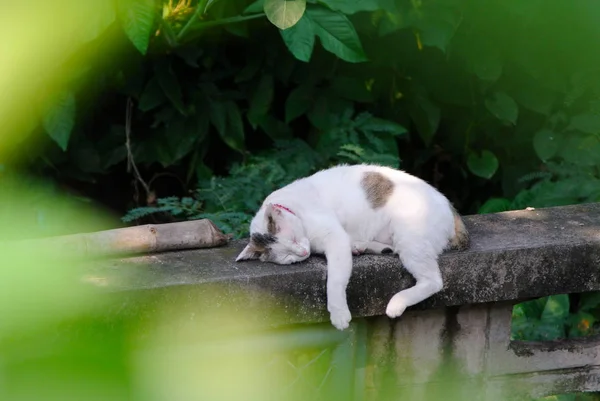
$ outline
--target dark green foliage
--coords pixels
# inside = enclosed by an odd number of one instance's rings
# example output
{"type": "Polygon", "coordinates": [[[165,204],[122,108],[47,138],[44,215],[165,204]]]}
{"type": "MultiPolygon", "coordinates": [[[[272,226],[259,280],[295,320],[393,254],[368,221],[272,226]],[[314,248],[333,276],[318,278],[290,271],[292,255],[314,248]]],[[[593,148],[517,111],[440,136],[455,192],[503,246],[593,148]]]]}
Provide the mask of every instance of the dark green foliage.
{"type": "Polygon", "coordinates": [[[176,219],[192,219],[209,218],[226,233],[232,233],[237,237],[247,235],[250,221],[255,212],[259,209],[265,197],[275,190],[299,178],[304,177],[338,162],[348,160],[356,162],[377,162],[397,167],[399,163],[394,137],[403,133],[403,128],[399,125],[374,118],[367,113],[362,113],[353,119],[350,114],[344,115],[332,129],[324,133],[321,152],[317,152],[301,140],[275,142],[275,149],[251,157],[243,164],[235,163],[225,177],[214,176],[208,179],[200,180],[193,196],[180,198],[172,197],[158,199],[156,206],[148,206],[136,208],[129,211],[123,220],[127,222],[136,220],[155,213],[165,213],[176,219]]]}
{"type": "MultiPolygon", "coordinates": [[[[463,213],[486,212],[600,201],[600,52],[594,51],[600,38],[598,2],[411,0],[297,0],[293,8],[282,10],[283,0],[158,1],[146,0],[118,0],[112,29],[99,30],[95,40],[84,45],[68,64],[69,78],[55,84],[61,88],[41,111],[40,126],[48,135],[46,143],[19,146],[32,168],[111,204],[121,212],[131,209],[123,220],[141,222],[150,215],[160,221],[208,217],[225,231],[242,237],[247,231],[248,222],[267,194],[299,177],[340,162],[371,162],[400,167],[428,180],[448,196],[463,213]],[[90,53],[107,62],[93,63],[81,55],[90,53]]],[[[577,334],[578,322],[589,321],[591,328],[598,311],[579,304],[574,314],[565,314],[566,297],[542,299],[538,309],[520,306],[515,313],[518,338],[550,338],[577,334]]]]}
{"type": "Polygon", "coordinates": [[[570,301],[568,295],[556,295],[522,303],[515,306],[513,311],[512,332],[512,338],[516,340],[526,340],[539,341],[578,337],[588,335],[594,335],[599,333],[599,328],[596,324],[600,302],[600,293],[595,292],[581,294],[578,304],[573,308],[574,312],[570,313],[570,301]]]}

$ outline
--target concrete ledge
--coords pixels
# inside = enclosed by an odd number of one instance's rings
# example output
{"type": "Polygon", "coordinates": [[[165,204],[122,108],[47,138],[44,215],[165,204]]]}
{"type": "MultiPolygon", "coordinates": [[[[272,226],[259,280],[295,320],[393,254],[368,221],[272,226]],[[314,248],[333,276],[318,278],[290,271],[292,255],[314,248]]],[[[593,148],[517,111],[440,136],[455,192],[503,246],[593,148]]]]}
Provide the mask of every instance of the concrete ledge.
{"type": "MultiPolygon", "coordinates": [[[[445,290],[415,308],[426,308],[523,299],[555,294],[600,290],[600,204],[581,205],[465,217],[465,222],[471,234],[472,244],[468,251],[446,253],[440,257],[440,264],[445,283],[445,290]]],[[[96,261],[90,267],[88,279],[110,290],[122,292],[125,309],[136,310],[136,294],[149,292],[157,296],[148,297],[149,302],[160,304],[183,300],[188,308],[218,310],[224,303],[240,311],[256,310],[267,301],[277,312],[256,313],[257,320],[277,324],[327,321],[325,287],[326,263],[323,257],[312,257],[304,263],[288,266],[251,262],[234,263],[234,259],[247,241],[237,241],[223,248],[175,252],[113,260],[96,261]]],[[[403,269],[397,257],[364,255],[354,258],[354,271],[348,291],[349,305],[354,317],[383,315],[388,299],[398,291],[414,284],[412,277],[403,269]]]]}

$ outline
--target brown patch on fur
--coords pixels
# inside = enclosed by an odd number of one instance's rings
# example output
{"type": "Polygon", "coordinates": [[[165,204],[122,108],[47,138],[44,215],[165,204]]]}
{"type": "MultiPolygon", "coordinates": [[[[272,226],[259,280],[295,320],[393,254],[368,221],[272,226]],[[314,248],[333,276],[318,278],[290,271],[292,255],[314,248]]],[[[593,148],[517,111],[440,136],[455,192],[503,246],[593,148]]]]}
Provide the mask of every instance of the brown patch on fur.
{"type": "Polygon", "coordinates": [[[469,234],[467,230],[461,217],[456,210],[452,206],[452,210],[454,215],[455,233],[454,237],[450,241],[450,248],[457,250],[465,250],[469,248],[470,242],[469,234]]]}
{"type": "Polygon", "coordinates": [[[273,217],[269,215],[268,220],[267,229],[269,234],[274,235],[277,233],[277,229],[275,221],[273,217]]]}
{"type": "Polygon", "coordinates": [[[382,174],[378,172],[365,172],[361,181],[361,185],[372,208],[375,209],[382,207],[386,204],[394,189],[394,183],[382,174]]]}

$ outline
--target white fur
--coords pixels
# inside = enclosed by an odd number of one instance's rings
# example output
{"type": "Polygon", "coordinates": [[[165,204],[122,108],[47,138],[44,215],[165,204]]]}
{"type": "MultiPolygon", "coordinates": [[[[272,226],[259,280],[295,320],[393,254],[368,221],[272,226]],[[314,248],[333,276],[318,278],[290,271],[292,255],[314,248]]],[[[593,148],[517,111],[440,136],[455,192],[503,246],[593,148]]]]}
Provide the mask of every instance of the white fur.
{"type": "MultiPolygon", "coordinates": [[[[443,283],[437,260],[455,234],[455,224],[453,210],[447,198],[424,181],[405,172],[385,167],[370,165],[343,165],[321,171],[307,178],[300,179],[274,192],[267,197],[251,223],[250,233],[267,233],[268,218],[274,218],[277,223],[277,241],[268,258],[264,256],[261,260],[284,264],[305,260],[311,252],[325,254],[328,262],[327,301],[332,324],[340,330],[348,327],[351,317],[346,298],[346,289],[352,270],[352,254],[367,252],[381,253],[384,248],[388,247],[398,254],[404,266],[417,280],[415,286],[395,294],[388,303],[386,313],[391,319],[400,316],[406,308],[424,300],[442,289],[443,283]],[[394,189],[386,204],[381,208],[373,209],[366,197],[361,181],[365,172],[379,172],[394,182],[394,189]],[[292,210],[294,215],[276,206],[278,203],[292,210]]],[[[255,258],[249,252],[249,244],[236,260],[255,258]]]]}

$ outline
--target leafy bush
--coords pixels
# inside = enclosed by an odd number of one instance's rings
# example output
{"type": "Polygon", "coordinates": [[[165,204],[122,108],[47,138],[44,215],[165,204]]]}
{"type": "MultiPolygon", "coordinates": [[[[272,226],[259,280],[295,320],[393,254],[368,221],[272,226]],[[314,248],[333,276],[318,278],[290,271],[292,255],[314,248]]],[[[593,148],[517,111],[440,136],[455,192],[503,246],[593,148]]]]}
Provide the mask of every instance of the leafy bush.
{"type": "Polygon", "coordinates": [[[402,127],[390,122],[377,119],[366,113],[362,113],[354,118],[349,113],[342,116],[335,126],[323,134],[320,143],[322,147],[321,152],[317,152],[301,140],[285,141],[277,141],[275,149],[249,158],[244,164],[234,164],[226,177],[213,177],[200,181],[192,197],[173,197],[158,199],[156,206],[147,206],[133,209],[123,218],[126,223],[155,213],[166,213],[176,218],[196,219],[209,218],[226,233],[232,233],[237,237],[247,235],[251,218],[260,207],[265,197],[275,190],[299,178],[304,177],[320,169],[345,160],[360,162],[376,162],[396,167],[400,164],[393,138],[405,132],[402,127]]]}
{"type": "MultiPolygon", "coordinates": [[[[598,201],[600,153],[600,53],[593,51],[598,43],[600,7],[596,2],[560,2],[508,0],[476,1],[454,0],[314,0],[287,2],[283,0],[117,0],[115,9],[105,5],[93,39],[83,43],[65,63],[66,77],[26,97],[46,99],[39,115],[26,119],[31,132],[43,131],[48,135],[39,143],[32,140],[19,143],[14,152],[30,161],[28,167],[102,201],[127,214],[125,221],[137,221],[151,215],[166,219],[211,218],[226,231],[244,236],[249,219],[269,192],[297,178],[334,163],[363,161],[399,166],[426,179],[445,193],[464,214],[598,201]]],[[[581,322],[587,321],[592,329],[597,311],[579,303],[580,315],[566,314],[573,299],[559,296],[516,307],[514,336],[525,339],[575,335],[581,322]]]]}

